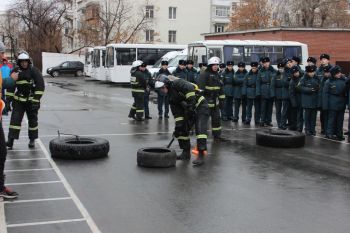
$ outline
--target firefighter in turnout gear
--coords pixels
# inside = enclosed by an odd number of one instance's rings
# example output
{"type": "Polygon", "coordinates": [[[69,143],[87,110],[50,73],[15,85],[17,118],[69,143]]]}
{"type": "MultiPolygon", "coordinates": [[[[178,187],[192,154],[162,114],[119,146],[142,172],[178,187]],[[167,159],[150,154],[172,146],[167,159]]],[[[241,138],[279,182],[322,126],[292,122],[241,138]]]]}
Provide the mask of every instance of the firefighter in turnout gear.
{"type": "Polygon", "coordinates": [[[31,65],[31,60],[27,52],[23,51],[18,55],[17,62],[18,67],[17,67],[12,71],[11,76],[16,82],[14,87],[8,90],[8,96],[12,102],[13,110],[9,130],[7,146],[12,150],[14,140],[19,138],[22,120],[25,112],[28,119],[28,133],[30,141],[28,145],[30,149],[35,147],[35,141],[38,137],[38,112],[40,108],[40,100],[44,93],[45,86],[43,77],[39,70],[35,67],[31,65]]]}
{"type": "Polygon", "coordinates": [[[208,102],[209,109],[211,119],[212,133],[214,137],[214,140],[219,141],[224,139],[221,136],[222,127],[221,129],[220,110],[224,107],[224,103],[225,97],[223,83],[221,82],[220,75],[218,72],[219,70],[220,59],[217,57],[211,57],[208,62],[208,67],[205,72],[201,73],[198,81],[198,85],[201,90],[204,90],[204,96],[208,102]]]}
{"type": "Polygon", "coordinates": [[[148,72],[146,72],[146,64],[139,60],[133,62],[131,72],[131,79],[132,97],[134,98],[134,102],[132,106],[128,117],[134,119],[138,121],[143,121],[144,107],[144,103],[145,91],[147,88],[147,82],[148,72]]]}
{"type": "Polygon", "coordinates": [[[191,156],[191,152],[190,137],[189,137],[191,129],[194,125],[197,138],[198,157],[193,162],[194,165],[200,165],[204,162],[203,158],[207,148],[207,136],[209,113],[209,108],[207,102],[196,85],[189,82],[183,79],[172,76],[160,75],[155,84],[155,88],[168,95],[171,110],[175,119],[175,127],[174,136],[178,139],[179,145],[183,152],[178,156],[177,160],[190,160],[191,156]]]}

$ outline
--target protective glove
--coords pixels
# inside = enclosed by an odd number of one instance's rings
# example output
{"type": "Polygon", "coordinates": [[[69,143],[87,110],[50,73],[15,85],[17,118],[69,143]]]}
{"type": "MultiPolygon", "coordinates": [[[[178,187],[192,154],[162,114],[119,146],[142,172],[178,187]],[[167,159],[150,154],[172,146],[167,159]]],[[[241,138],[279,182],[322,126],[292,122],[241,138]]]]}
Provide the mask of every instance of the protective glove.
{"type": "Polygon", "coordinates": [[[32,103],[31,108],[32,111],[38,111],[40,108],[40,103],[32,103]]]}

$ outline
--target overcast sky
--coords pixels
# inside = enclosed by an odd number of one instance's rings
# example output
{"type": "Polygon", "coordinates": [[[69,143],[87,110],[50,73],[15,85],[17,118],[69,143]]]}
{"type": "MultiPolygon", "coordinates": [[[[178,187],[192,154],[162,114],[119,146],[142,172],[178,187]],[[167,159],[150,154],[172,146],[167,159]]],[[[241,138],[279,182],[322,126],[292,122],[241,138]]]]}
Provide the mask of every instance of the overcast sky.
{"type": "Polygon", "coordinates": [[[15,0],[1,0],[0,3],[1,1],[0,6],[0,11],[2,11],[6,10],[8,4],[12,2],[11,1],[13,2],[15,0]]]}

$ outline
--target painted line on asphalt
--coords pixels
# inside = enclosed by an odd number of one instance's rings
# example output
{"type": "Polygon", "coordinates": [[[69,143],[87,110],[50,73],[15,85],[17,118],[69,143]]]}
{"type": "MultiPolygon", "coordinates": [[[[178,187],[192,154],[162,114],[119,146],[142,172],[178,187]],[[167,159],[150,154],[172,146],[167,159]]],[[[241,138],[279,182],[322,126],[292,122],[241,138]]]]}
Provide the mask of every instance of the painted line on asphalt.
{"type": "MultiPolygon", "coordinates": [[[[150,133],[134,133],[116,134],[93,134],[79,135],[79,137],[92,137],[109,136],[128,136],[145,135],[150,135],[167,134],[171,134],[174,132],[154,132],[150,133]]],[[[39,137],[42,138],[48,138],[57,137],[57,135],[43,135],[39,137]]],[[[70,137],[72,136],[67,136],[63,135],[60,137],[70,137]]]]}
{"type": "Polygon", "coordinates": [[[80,219],[71,219],[63,220],[51,221],[37,222],[25,223],[15,224],[11,224],[7,225],[7,228],[21,227],[30,226],[42,225],[57,224],[63,223],[78,222],[82,222],[87,220],[83,218],[78,218],[80,219]]]}
{"type": "Polygon", "coordinates": [[[350,144],[350,143],[349,143],[345,141],[338,141],[334,140],[319,136],[313,136],[313,137],[325,140],[336,143],[346,144],[350,144]]]}
{"type": "Polygon", "coordinates": [[[62,181],[60,180],[56,181],[49,181],[35,182],[19,183],[9,183],[5,185],[12,186],[26,185],[30,185],[43,184],[47,184],[58,183],[62,183],[62,181]]]}
{"type": "Polygon", "coordinates": [[[6,159],[6,162],[17,161],[29,161],[44,160],[48,160],[45,158],[32,158],[28,159],[6,159]]]}
{"type": "Polygon", "coordinates": [[[56,201],[66,200],[70,200],[73,198],[69,197],[63,197],[59,198],[53,198],[39,199],[35,199],[21,200],[5,201],[4,202],[5,204],[9,204],[26,203],[39,202],[56,201]]]}
{"type": "Polygon", "coordinates": [[[46,148],[40,139],[38,139],[38,143],[48,160],[52,167],[53,168],[65,187],[71,197],[73,201],[76,205],[89,226],[92,233],[101,233],[101,232],[92,218],[78,197],[75,193],[70,185],[56,164],[52,159],[49,154],[46,148]]]}
{"type": "Polygon", "coordinates": [[[43,168],[41,169],[16,169],[8,170],[4,170],[5,173],[12,172],[21,172],[36,171],[46,171],[53,170],[53,168],[43,168]]]}
{"type": "Polygon", "coordinates": [[[7,233],[6,222],[5,211],[4,207],[4,203],[3,198],[0,198],[0,232],[3,233],[7,233]]]}
{"type": "Polygon", "coordinates": [[[38,149],[22,149],[24,150],[16,149],[11,149],[13,150],[8,150],[8,152],[12,152],[10,151],[15,152],[26,152],[37,151],[41,151],[38,149]]]}

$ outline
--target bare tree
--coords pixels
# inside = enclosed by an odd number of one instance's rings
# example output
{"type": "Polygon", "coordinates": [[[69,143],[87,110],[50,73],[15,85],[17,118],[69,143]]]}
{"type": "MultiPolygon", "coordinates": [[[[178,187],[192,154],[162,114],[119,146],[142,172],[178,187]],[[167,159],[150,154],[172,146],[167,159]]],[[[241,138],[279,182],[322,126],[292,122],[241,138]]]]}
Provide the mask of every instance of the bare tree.
{"type": "MultiPolygon", "coordinates": [[[[141,31],[147,30],[150,22],[146,15],[145,7],[142,7],[136,10],[132,1],[122,0],[104,0],[99,13],[99,17],[103,31],[103,42],[105,45],[112,42],[121,43],[125,43],[136,42],[138,34],[141,31]]],[[[144,4],[147,5],[147,0],[144,4]]]]}
{"type": "Polygon", "coordinates": [[[256,0],[247,0],[243,3],[232,13],[231,20],[229,27],[229,30],[243,30],[254,29],[265,28],[269,27],[271,19],[271,7],[266,1],[256,0]]]}
{"type": "Polygon", "coordinates": [[[62,39],[61,35],[63,26],[62,19],[67,9],[66,4],[70,1],[62,0],[16,0],[9,12],[12,15],[20,20],[20,24],[16,26],[21,28],[22,34],[19,37],[20,46],[30,52],[37,66],[41,67],[41,52],[61,52],[61,47],[62,39]]]}
{"type": "Polygon", "coordinates": [[[280,0],[276,9],[276,13],[278,13],[279,20],[280,24],[284,26],[305,27],[349,27],[350,17],[349,13],[347,12],[348,8],[348,1],[346,0],[280,0]]]}

